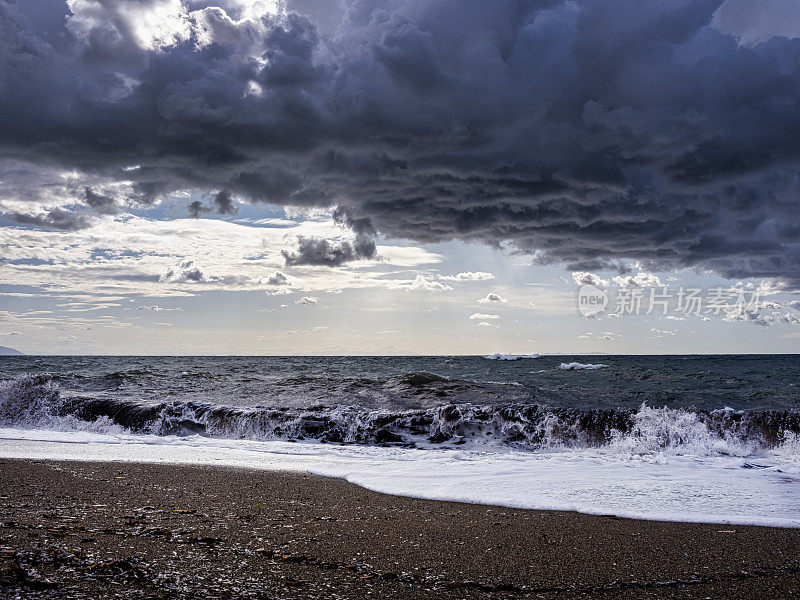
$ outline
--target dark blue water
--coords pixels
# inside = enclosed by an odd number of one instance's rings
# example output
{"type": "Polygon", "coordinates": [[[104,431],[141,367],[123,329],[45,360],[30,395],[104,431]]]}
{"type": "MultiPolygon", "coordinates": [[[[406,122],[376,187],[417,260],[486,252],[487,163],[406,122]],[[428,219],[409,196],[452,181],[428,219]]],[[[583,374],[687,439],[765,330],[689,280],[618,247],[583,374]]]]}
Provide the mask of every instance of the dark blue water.
{"type": "Polygon", "coordinates": [[[103,419],[136,431],[160,434],[196,433],[229,437],[313,439],[334,442],[388,443],[409,444],[461,440],[466,436],[499,436],[503,443],[538,445],[547,436],[598,444],[616,432],[633,428],[634,415],[643,406],[691,412],[721,436],[756,437],[768,444],[788,432],[800,431],[800,355],[691,356],[549,356],[511,361],[464,357],[0,357],[0,425],[12,426],[67,416],[90,422],[103,419]]]}
{"type": "Polygon", "coordinates": [[[477,357],[0,357],[0,380],[9,380],[23,374],[48,375],[65,396],[106,397],[148,402],[197,401],[239,406],[305,407],[342,404],[395,410],[425,408],[456,402],[491,404],[514,402],[532,402],[564,407],[604,409],[637,408],[642,404],[712,410],[724,407],[755,410],[800,410],[800,355],[688,356],[580,356],[575,355],[511,361],[489,360],[477,357]],[[561,363],[604,364],[608,366],[591,370],[561,370],[561,363]]]}

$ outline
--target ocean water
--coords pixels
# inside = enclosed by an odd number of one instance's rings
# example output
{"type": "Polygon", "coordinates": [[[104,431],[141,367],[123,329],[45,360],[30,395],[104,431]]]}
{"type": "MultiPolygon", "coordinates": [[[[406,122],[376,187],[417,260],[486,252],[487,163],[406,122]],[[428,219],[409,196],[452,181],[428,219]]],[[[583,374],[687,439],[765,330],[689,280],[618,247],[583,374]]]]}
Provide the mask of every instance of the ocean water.
{"type": "Polygon", "coordinates": [[[0,357],[0,456],[14,457],[202,463],[305,471],[340,477],[385,493],[546,509],[556,508],[648,518],[800,526],[800,401],[798,394],[800,356],[565,356],[519,357],[496,355],[489,357],[0,357]]]}

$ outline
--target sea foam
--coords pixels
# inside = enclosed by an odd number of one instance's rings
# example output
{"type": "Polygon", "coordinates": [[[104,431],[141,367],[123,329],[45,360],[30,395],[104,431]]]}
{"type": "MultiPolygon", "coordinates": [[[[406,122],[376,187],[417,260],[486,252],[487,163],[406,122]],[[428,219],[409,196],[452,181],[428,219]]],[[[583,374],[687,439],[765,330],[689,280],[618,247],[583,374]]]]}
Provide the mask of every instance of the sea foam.
{"type": "Polygon", "coordinates": [[[525,355],[511,354],[506,354],[497,353],[493,354],[489,354],[482,357],[488,360],[511,361],[515,361],[527,359],[535,359],[540,358],[540,354],[529,354],[525,355]]]}
{"type": "Polygon", "coordinates": [[[520,508],[566,510],[648,519],[800,527],[800,463],[782,459],[779,452],[766,451],[757,462],[739,457],[679,455],[668,452],[624,455],[606,448],[533,453],[512,451],[498,452],[453,449],[437,451],[384,447],[219,439],[197,436],[183,437],[0,429],[0,458],[196,464],[267,470],[304,472],[340,478],[378,492],[422,498],[488,504],[520,508]]]}
{"type": "MultiPolygon", "coordinates": [[[[800,527],[800,414],[786,411],[739,411],[728,408],[706,411],[641,405],[637,410],[590,410],[523,404],[489,405],[444,405],[431,409],[395,412],[352,406],[316,407],[308,410],[233,406],[183,401],[149,404],[111,398],[64,398],[48,378],[23,376],[0,385],[0,457],[204,464],[261,469],[302,471],[343,478],[373,490],[416,497],[545,509],[558,509],[656,519],[762,524],[800,527]]],[[[430,379],[430,374],[414,374],[415,379],[430,379]]]]}
{"type": "MultiPolygon", "coordinates": [[[[144,403],[116,398],[62,398],[58,389],[45,377],[24,376],[0,385],[0,426],[68,431],[125,432],[142,435],[179,436],[200,435],[217,438],[260,440],[314,441],[327,443],[390,446],[436,449],[460,447],[482,450],[515,450],[531,452],[604,448],[607,453],[642,454],[668,451],[674,454],[712,456],[756,456],[765,451],[785,446],[787,455],[797,450],[797,437],[800,433],[800,413],[788,411],[744,411],[725,408],[712,411],[642,405],[637,409],[583,409],[522,403],[490,404],[447,404],[427,409],[393,411],[352,405],[317,406],[306,409],[231,406],[195,401],[144,403]]],[[[415,379],[436,377],[420,373],[412,374],[415,379]]]]}
{"type": "Polygon", "coordinates": [[[609,366],[606,364],[588,364],[576,362],[572,362],[568,363],[561,363],[558,368],[561,370],[594,370],[604,368],[609,366]]]}

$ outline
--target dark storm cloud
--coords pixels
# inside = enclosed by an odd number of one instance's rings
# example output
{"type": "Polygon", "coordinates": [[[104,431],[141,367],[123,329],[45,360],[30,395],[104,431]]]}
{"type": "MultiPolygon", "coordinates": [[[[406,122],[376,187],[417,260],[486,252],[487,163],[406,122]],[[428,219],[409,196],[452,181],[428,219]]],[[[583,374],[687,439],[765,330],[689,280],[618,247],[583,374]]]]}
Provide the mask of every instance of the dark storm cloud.
{"type": "Polygon", "coordinates": [[[230,193],[223,191],[219,191],[213,198],[213,208],[205,205],[199,200],[194,200],[187,205],[187,211],[190,217],[196,219],[207,213],[214,212],[221,215],[234,215],[238,213],[238,209],[230,193]]]}
{"type": "Polygon", "coordinates": [[[362,234],[357,234],[353,242],[347,241],[335,242],[322,238],[298,236],[297,250],[293,252],[282,251],[286,266],[299,266],[304,265],[333,267],[342,265],[343,263],[358,260],[376,258],[377,250],[375,240],[362,234]]]}
{"type": "Polygon", "coordinates": [[[267,284],[275,286],[288,285],[288,278],[284,274],[279,271],[277,271],[267,279],[267,284]]]}
{"type": "Polygon", "coordinates": [[[190,217],[196,219],[200,218],[204,214],[210,211],[210,209],[204,205],[200,200],[194,200],[187,205],[187,211],[190,217]]]}
{"type": "Polygon", "coordinates": [[[113,215],[119,212],[118,208],[114,199],[108,196],[95,192],[89,187],[84,187],[84,193],[86,204],[99,213],[113,215]]]}
{"type": "Polygon", "coordinates": [[[84,215],[79,213],[55,208],[44,213],[30,214],[19,212],[12,212],[9,216],[17,223],[50,229],[55,229],[65,231],[75,231],[89,227],[91,224],[91,219],[84,215]]]}
{"type": "Polygon", "coordinates": [[[233,2],[205,9],[209,3],[191,0],[183,34],[143,39],[135,14],[162,2],[99,0],[90,11],[74,0],[71,14],[58,2],[0,4],[0,157],[54,164],[113,180],[130,180],[139,201],[150,202],[174,192],[227,193],[248,201],[309,206],[339,206],[339,219],[355,229],[364,249],[306,239],[296,253],[287,253],[287,264],[340,264],[351,256],[368,256],[373,233],[417,241],[474,240],[496,246],[506,242],[542,263],[605,265],[623,272],[627,261],[638,260],[650,268],[701,267],[732,277],[774,277],[800,283],[800,39],[777,37],[744,45],[715,26],[714,17],[723,0],[517,0],[442,2],[411,0],[345,0],[343,12],[315,26],[318,2],[295,2],[313,16],[294,14],[243,21],[233,2]]]}
{"type": "Polygon", "coordinates": [[[234,202],[230,193],[226,191],[220,191],[215,195],[213,200],[216,212],[222,215],[233,215],[238,212],[238,208],[234,202]]]}
{"type": "Polygon", "coordinates": [[[159,277],[159,282],[184,283],[202,283],[215,280],[215,278],[207,276],[192,260],[185,260],[178,265],[170,267],[159,277]]]}

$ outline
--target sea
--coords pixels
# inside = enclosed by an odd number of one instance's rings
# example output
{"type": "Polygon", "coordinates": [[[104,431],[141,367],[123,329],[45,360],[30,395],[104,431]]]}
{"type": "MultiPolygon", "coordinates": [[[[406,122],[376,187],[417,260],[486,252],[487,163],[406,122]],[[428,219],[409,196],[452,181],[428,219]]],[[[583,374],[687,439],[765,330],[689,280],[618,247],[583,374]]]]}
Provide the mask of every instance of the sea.
{"type": "Polygon", "coordinates": [[[486,356],[394,357],[178,357],[0,356],[0,458],[108,460],[198,464],[306,472],[343,478],[376,491],[424,498],[657,519],[800,527],[800,355],[586,356],[497,354],[486,356]]]}

